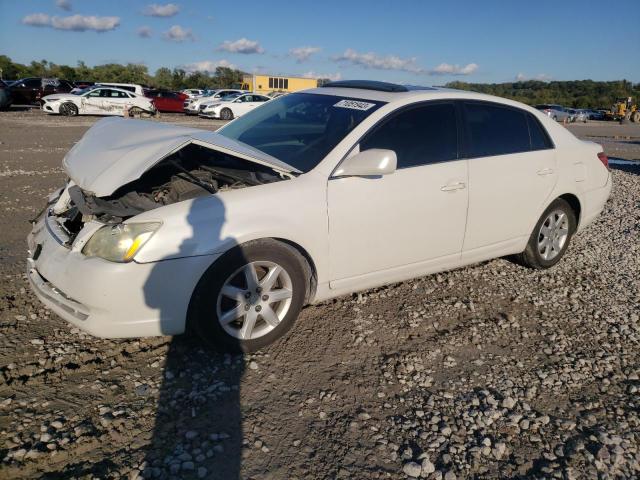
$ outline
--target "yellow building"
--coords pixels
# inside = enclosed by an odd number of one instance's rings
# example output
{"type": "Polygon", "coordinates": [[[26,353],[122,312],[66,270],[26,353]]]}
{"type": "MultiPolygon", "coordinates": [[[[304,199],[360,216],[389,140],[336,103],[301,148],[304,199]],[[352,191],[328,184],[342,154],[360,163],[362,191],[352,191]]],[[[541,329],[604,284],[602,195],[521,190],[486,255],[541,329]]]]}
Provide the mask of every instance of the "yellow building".
{"type": "Polygon", "coordinates": [[[313,78],[297,77],[286,77],[257,74],[255,75],[243,75],[242,85],[236,86],[239,88],[261,94],[267,94],[271,92],[293,92],[306,89],[315,88],[318,86],[318,80],[313,78]]]}

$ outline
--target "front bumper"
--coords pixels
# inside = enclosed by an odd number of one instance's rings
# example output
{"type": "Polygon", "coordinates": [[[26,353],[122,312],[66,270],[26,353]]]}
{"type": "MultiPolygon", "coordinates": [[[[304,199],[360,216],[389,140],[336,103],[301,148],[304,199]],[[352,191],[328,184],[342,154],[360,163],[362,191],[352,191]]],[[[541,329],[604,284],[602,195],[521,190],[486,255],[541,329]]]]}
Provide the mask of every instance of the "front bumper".
{"type": "Polygon", "coordinates": [[[199,116],[206,118],[217,119],[221,118],[220,117],[219,113],[213,112],[214,111],[205,112],[207,111],[203,111],[199,113],[199,116]]]}
{"type": "Polygon", "coordinates": [[[27,274],[31,288],[40,301],[65,320],[95,336],[107,338],[123,338],[179,334],[184,332],[188,307],[192,292],[203,273],[216,260],[216,256],[187,257],[150,263],[116,263],[97,258],[88,257],[61,242],[53,228],[47,226],[47,219],[50,215],[48,207],[34,225],[28,237],[29,254],[27,261],[27,274]]]}

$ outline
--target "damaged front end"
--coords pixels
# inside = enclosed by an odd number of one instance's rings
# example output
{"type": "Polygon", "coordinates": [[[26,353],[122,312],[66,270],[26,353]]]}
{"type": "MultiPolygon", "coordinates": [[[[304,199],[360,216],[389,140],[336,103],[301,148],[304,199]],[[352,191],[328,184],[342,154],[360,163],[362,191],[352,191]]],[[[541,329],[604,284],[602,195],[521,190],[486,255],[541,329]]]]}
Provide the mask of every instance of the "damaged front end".
{"type": "Polygon", "coordinates": [[[75,242],[76,238],[90,223],[95,227],[119,224],[144,212],[168,205],[227,190],[251,187],[293,178],[298,171],[284,163],[247,145],[212,132],[140,120],[104,119],[91,128],[66,156],[63,163],[70,179],[66,187],[50,201],[47,207],[46,222],[48,229],[61,244],[69,246],[75,242]]]}
{"type": "Polygon", "coordinates": [[[137,179],[122,186],[108,196],[98,196],[70,181],[51,210],[57,225],[64,233],[65,243],[72,242],[87,222],[98,222],[102,224],[118,224],[143,212],[164,206],[227,190],[245,188],[280,181],[290,177],[267,166],[254,163],[192,143],[167,157],[152,167],[137,179]]]}

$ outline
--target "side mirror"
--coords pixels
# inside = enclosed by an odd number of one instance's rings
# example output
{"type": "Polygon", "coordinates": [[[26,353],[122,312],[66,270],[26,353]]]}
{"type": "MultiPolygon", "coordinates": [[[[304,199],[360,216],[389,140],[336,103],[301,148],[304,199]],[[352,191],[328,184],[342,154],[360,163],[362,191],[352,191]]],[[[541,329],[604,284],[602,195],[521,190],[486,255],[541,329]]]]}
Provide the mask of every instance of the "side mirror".
{"type": "Polygon", "coordinates": [[[381,149],[368,149],[344,160],[334,173],[332,177],[359,176],[379,176],[394,173],[397,167],[397,157],[395,152],[391,150],[381,149]]]}

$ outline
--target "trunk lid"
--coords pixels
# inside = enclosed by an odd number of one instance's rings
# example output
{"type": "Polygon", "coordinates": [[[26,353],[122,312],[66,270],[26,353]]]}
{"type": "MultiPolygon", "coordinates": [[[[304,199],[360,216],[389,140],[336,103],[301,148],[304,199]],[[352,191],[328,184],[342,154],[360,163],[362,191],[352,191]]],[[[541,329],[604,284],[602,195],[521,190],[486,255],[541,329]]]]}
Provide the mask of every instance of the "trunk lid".
{"type": "Polygon", "coordinates": [[[121,186],[136,180],[147,170],[163,159],[187,145],[193,143],[252,162],[267,166],[281,173],[301,173],[300,171],[263,152],[214,132],[151,121],[116,118],[108,118],[97,122],[68,153],[63,160],[63,165],[70,178],[81,188],[99,197],[109,196],[121,186]]]}

